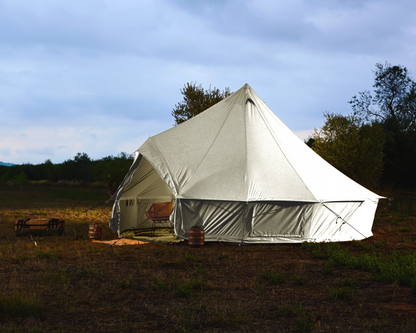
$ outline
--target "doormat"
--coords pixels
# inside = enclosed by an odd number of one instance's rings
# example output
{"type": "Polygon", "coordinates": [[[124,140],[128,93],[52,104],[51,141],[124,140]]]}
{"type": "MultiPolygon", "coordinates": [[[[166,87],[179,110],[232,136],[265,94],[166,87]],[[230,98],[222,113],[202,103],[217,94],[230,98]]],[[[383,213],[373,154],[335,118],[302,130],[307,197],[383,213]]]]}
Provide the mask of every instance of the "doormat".
{"type": "Polygon", "coordinates": [[[97,240],[92,240],[93,243],[99,243],[111,245],[134,245],[149,244],[149,242],[145,242],[137,240],[122,238],[118,239],[110,240],[103,241],[97,240]]]}

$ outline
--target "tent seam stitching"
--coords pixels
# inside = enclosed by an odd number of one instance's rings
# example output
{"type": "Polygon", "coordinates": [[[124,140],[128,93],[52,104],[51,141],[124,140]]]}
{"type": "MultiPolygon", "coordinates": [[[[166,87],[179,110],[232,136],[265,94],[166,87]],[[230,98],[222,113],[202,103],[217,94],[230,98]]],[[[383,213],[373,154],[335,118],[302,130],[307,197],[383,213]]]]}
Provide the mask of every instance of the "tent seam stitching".
{"type": "MultiPolygon", "coordinates": [[[[288,158],[285,153],[281,148],[275,137],[270,129],[269,125],[268,124],[263,116],[262,112],[259,112],[260,115],[269,132],[273,138],[277,146],[284,156],[287,162],[288,162],[292,169],[296,174],[302,182],[302,183],[316,201],[317,199],[312,192],[308,187],[303,181],[302,179],[295,168],[294,167],[291,162],[288,158]]],[[[272,112],[274,116],[276,116],[272,111],[270,112],[272,112]]],[[[269,109],[266,104],[267,109],[269,109]]]]}
{"type": "Polygon", "coordinates": [[[197,172],[200,166],[210,151],[217,138],[221,132],[230,114],[234,107],[231,107],[230,111],[229,111],[227,116],[221,126],[210,145],[206,152],[200,161],[198,165],[192,175],[188,180],[186,185],[182,188],[182,192],[186,192],[185,191],[188,185],[191,181],[194,176],[197,172]]]}

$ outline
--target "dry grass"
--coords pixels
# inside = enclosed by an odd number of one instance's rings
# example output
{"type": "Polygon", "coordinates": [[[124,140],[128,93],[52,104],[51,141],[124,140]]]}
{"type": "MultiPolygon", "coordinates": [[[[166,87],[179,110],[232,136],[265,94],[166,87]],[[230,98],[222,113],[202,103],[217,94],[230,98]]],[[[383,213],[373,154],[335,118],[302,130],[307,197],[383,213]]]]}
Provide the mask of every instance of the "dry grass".
{"type": "MultiPolygon", "coordinates": [[[[317,259],[302,246],[276,245],[256,245],[244,247],[244,254],[240,247],[218,243],[209,243],[197,250],[184,245],[150,244],[112,247],[91,242],[82,224],[93,222],[104,222],[104,239],[111,239],[115,236],[107,226],[110,214],[110,203],[85,212],[87,208],[100,203],[99,198],[106,194],[100,188],[39,186],[29,186],[22,191],[12,188],[0,188],[0,295],[9,295],[0,299],[0,332],[191,332],[235,332],[239,331],[260,332],[416,332],[416,296],[411,286],[403,286],[396,282],[381,282],[370,272],[331,263],[330,259],[317,259]],[[12,228],[17,218],[30,217],[64,217],[67,236],[52,236],[36,238],[37,246],[27,237],[16,237],[12,228]],[[8,312],[1,307],[8,302],[35,304],[34,315],[29,310],[8,312]],[[78,228],[77,236],[85,236],[75,239],[73,228],[78,228]]],[[[339,244],[342,249],[358,256],[377,254],[388,256],[395,251],[402,256],[416,251],[416,194],[410,193],[382,203],[377,213],[373,237],[365,241],[339,244]]]]}

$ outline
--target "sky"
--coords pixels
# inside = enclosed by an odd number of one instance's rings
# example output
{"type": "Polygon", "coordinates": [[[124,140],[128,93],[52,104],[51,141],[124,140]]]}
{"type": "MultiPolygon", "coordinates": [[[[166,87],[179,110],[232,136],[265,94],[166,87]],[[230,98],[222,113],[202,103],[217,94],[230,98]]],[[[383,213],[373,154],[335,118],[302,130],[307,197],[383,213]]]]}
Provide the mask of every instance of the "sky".
{"type": "Polygon", "coordinates": [[[187,82],[236,91],[247,83],[282,121],[303,140],[315,129],[324,126],[324,111],[346,115],[352,112],[349,100],[360,91],[373,89],[375,63],[404,65],[416,79],[416,2],[412,0],[284,0],[211,0],[207,1],[183,0],[0,0],[0,162],[40,164],[49,159],[54,163],[60,163],[83,151],[94,160],[123,152],[132,153],[149,137],[171,128],[174,123],[171,111],[182,99],[181,90],[187,82]]]}

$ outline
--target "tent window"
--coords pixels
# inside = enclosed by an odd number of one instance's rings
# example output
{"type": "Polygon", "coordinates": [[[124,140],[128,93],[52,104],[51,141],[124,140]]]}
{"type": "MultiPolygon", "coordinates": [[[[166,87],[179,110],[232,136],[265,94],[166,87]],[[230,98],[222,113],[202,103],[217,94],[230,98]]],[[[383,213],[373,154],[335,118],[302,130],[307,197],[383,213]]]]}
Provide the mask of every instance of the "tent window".
{"type": "Polygon", "coordinates": [[[256,237],[278,237],[282,236],[289,237],[301,237],[303,234],[303,226],[305,222],[305,214],[308,215],[311,211],[311,205],[307,204],[279,203],[280,204],[257,203],[254,208],[252,219],[252,230],[249,236],[256,237]]]}

